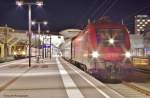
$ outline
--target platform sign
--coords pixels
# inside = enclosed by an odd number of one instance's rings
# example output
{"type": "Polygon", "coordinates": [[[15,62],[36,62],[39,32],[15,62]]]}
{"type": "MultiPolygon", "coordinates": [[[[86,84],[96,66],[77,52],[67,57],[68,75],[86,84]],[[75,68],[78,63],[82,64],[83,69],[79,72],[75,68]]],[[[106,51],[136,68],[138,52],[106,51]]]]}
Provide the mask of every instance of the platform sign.
{"type": "Polygon", "coordinates": [[[145,48],[145,54],[150,55],[150,48],[145,48]]]}
{"type": "Polygon", "coordinates": [[[50,48],[51,45],[47,44],[43,44],[45,45],[40,45],[40,48],[50,48]]]}

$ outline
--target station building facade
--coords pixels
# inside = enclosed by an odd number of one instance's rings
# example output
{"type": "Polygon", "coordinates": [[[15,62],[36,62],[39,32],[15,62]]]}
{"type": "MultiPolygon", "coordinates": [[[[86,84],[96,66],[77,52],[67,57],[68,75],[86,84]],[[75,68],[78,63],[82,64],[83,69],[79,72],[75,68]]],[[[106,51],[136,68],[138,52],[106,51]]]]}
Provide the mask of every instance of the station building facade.
{"type": "Polygon", "coordinates": [[[7,25],[3,27],[0,27],[0,59],[6,58],[12,56],[13,54],[13,47],[19,42],[27,43],[27,39],[28,40],[26,36],[24,35],[26,35],[25,32],[19,31],[14,30],[13,28],[9,27],[7,25]]]}
{"type": "Polygon", "coordinates": [[[135,34],[133,35],[131,35],[131,42],[133,46],[132,45],[132,49],[134,49],[133,53],[134,51],[133,55],[140,56],[150,56],[150,16],[148,15],[138,15],[136,16],[135,17],[135,34]]]}

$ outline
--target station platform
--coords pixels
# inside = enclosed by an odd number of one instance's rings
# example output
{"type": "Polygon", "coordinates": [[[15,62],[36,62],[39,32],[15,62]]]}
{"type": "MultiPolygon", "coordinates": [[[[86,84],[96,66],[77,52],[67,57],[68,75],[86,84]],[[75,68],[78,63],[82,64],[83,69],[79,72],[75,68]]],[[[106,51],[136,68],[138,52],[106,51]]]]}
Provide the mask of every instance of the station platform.
{"type": "Polygon", "coordinates": [[[10,56],[6,58],[0,58],[0,63],[2,63],[12,61],[16,59],[12,56],[10,56]]]}
{"type": "Polygon", "coordinates": [[[88,74],[82,71],[64,60],[60,58],[55,58],[51,59],[44,59],[42,62],[38,63],[35,62],[35,59],[32,59],[32,62],[31,67],[28,67],[28,59],[21,60],[4,63],[5,64],[1,63],[0,72],[0,98],[125,98],[120,94],[106,85],[97,80],[88,74]]]}

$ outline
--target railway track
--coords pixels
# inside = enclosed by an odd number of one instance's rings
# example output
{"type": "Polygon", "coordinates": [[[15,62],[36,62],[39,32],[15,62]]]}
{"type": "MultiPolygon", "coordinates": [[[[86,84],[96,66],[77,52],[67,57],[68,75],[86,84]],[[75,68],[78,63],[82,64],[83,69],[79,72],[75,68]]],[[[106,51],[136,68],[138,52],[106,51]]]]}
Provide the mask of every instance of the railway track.
{"type": "MultiPolygon", "coordinates": [[[[107,84],[105,85],[109,85],[107,86],[113,89],[122,95],[126,98],[150,98],[150,90],[145,90],[147,89],[140,88],[140,86],[136,86],[139,84],[135,85],[135,83],[131,83],[125,82],[123,81],[122,83],[118,84],[107,84]]],[[[148,71],[143,70],[139,69],[137,69],[135,70],[146,74],[150,74],[150,72],[148,71]]]]}
{"type": "Polygon", "coordinates": [[[142,88],[135,84],[131,83],[123,82],[123,84],[127,86],[140,92],[146,95],[150,96],[150,90],[147,90],[142,88]]]}
{"type": "Polygon", "coordinates": [[[123,82],[119,84],[106,84],[106,85],[114,90],[122,95],[126,98],[150,98],[150,92],[144,89],[140,88],[135,85],[134,85],[131,83],[123,82]]]}
{"type": "Polygon", "coordinates": [[[148,70],[136,68],[136,72],[137,71],[147,74],[150,74],[150,71],[148,70]]]}

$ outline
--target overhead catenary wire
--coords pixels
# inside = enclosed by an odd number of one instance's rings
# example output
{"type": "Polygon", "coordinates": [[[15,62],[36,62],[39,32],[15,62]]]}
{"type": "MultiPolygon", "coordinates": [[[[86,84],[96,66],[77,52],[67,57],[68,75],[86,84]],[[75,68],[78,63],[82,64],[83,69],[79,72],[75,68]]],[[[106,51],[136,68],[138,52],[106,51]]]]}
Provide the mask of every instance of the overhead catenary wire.
{"type": "Polygon", "coordinates": [[[90,17],[91,17],[91,18],[95,16],[96,13],[99,12],[100,8],[101,8],[107,3],[105,2],[109,3],[107,1],[109,0],[105,0],[93,13],[90,17]]]}
{"type": "MultiPolygon", "coordinates": [[[[122,20],[119,21],[123,20],[125,22],[127,20],[128,20],[132,21],[129,19],[134,19],[134,16],[143,11],[149,8],[150,8],[150,5],[149,5],[147,6],[146,6],[142,8],[135,10],[137,11],[132,12],[132,14],[130,14],[120,19],[122,20]],[[131,17],[132,17],[133,18],[131,18],[131,17]]],[[[133,23],[134,20],[131,20],[133,21],[126,24],[126,25],[131,28],[133,28],[134,24],[134,21],[133,23]]],[[[132,30],[131,30],[131,31],[135,32],[132,30]]]]}
{"type": "MultiPolygon", "coordinates": [[[[94,20],[97,20],[97,18],[100,18],[100,14],[104,13],[110,8],[110,5],[111,7],[113,3],[114,5],[114,1],[112,0],[110,0],[103,5],[105,5],[102,9],[97,11],[98,13],[99,11],[99,14],[94,16],[94,20]],[[100,12],[101,10],[101,13],[100,12]]],[[[101,17],[103,17],[102,15],[101,17]]]]}
{"type": "Polygon", "coordinates": [[[135,13],[132,12],[132,14],[130,14],[122,19],[124,20],[124,21],[131,18],[131,17],[136,15],[141,12],[149,8],[150,8],[150,5],[144,7],[143,8],[137,9],[135,13]]]}
{"type": "Polygon", "coordinates": [[[116,0],[107,8],[109,9],[106,9],[104,13],[103,12],[102,17],[106,15],[111,9],[113,6],[114,8],[114,5],[120,0],[116,0]]]}
{"type": "Polygon", "coordinates": [[[86,18],[86,15],[90,14],[90,12],[91,12],[93,8],[96,4],[98,0],[96,0],[91,6],[89,9],[89,11],[87,11],[85,15],[84,15],[82,19],[86,18]]]}
{"type": "Polygon", "coordinates": [[[94,3],[92,3],[92,6],[89,8],[89,10],[88,10],[87,14],[82,17],[80,20],[80,21],[77,23],[77,26],[79,22],[81,23],[81,21],[85,20],[86,18],[89,19],[95,16],[96,13],[99,12],[100,8],[102,8],[106,3],[110,3],[111,0],[109,2],[107,2],[108,0],[106,0],[102,3],[96,9],[97,10],[93,9],[94,5],[96,5],[97,2],[98,0],[96,0],[94,3]],[[91,11],[94,10],[94,12],[92,14],[90,13],[91,11]],[[89,15],[89,16],[86,16],[86,15],[89,15]],[[89,14],[90,14],[90,15],[89,14]],[[92,16],[91,15],[92,15],[92,16]]]}
{"type": "Polygon", "coordinates": [[[86,17],[86,15],[88,15],[92,10],[98,1],[99,0],[95,0],[95,2],[93,2],[89,8],[83,16],[81,16],[81,17],[77,23],[76,26],[82,22],[82,19],[83,21],[86,17]]]}
{"type": "Polygon", "coordinates": [[[95,14],[101,11],[101,13],[104,12],[101,17],[103,17],[106,13],[108,13],[112,7],[118,2],[118,0],[112,1],[112,0],[106,0],[93,12],[92,16],[88,16],[92,18],[94,18],[97,19],[97,16],[99,18],[99,14],[98,15],[95,14]],[[112,1],[112,2],[111,1],[112,1]],[[104,5],[105,5],[105,6],[104,5]],[[104,7],[103,6],[104,6],[104,7]],[[103,7],[103,8],[102,7],[103,7]],[[102,9],[101,9],[102,8],[102,9]]]}

